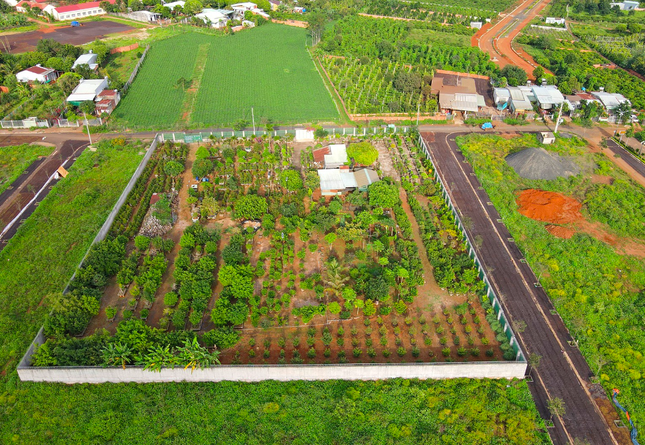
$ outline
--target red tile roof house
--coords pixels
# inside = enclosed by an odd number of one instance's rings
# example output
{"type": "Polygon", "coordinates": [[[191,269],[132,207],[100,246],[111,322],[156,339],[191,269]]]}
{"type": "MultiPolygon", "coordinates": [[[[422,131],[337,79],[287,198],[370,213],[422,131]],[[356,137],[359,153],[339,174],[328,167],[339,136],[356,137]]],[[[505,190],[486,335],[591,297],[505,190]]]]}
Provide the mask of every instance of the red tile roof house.
{"type": "Polygon", "coordinates": [[[26,10],[25,6],[29,6],[32,9],[37,8],[43,10],[44,10],[44,8],[48,6],[46,3],[41,3],[33,1],[24,0],[19,2],[16,6],[16,10],[25,14],[26,10]]]}
{"type": "MultiPolygon", "coordinates": [[[[80,18],[86,17],[107,14],[100,6],[99,0],[94,2],[82,3],[79,4],[56,7],[49,5],[43,10],[51,14],[52,14],[55,19],[60,21],[69,20],[77,20],[80,18]]],[[[107,0],[109,3],[114,4],[116,0],[107,0]]]]}
{"type": "Polygon", "coordinates": [[[97,115],[101,115],[103,113],[111,114],[112,112],[120,101],[120,93],[116,90],[105,89],[95,97],[96,105],[96,111],[97,115]]]}
{"type": "Polygon", "coordinates": [[[20,82],[33,82],[48,83],[56,79],[58,76],[55,70],[51,68],[42,67],[39,63],[36,65],[31,67],[17,73],[15,78],[20,82]]]}

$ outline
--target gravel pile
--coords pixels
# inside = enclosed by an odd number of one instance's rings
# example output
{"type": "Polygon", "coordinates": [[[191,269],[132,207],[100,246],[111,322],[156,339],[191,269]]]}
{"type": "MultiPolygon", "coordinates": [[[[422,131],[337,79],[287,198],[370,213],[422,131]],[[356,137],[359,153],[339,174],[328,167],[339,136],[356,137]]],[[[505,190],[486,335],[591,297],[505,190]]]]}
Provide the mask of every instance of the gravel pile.
{"type": "Polygon", "coordinates": [[[549,152],[543,148],[528,148],[518,152],[507,156],[506,161],[515,171],[519,175],[524,178],[542,180],[554,180],[560,177],[566,177],[578,175],[580,171],[579,167],[570,159],[565,158],[553,153],[549,152]]]}

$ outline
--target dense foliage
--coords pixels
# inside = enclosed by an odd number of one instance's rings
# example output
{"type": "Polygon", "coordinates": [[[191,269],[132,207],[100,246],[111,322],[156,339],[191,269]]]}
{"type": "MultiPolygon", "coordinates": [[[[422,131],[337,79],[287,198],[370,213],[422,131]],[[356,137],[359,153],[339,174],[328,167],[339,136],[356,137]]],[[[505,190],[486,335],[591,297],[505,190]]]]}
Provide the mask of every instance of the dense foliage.
{"type": "Polygon", "coordinates": [[[49,442],[171,444],[184,442],[241,444],[308,443],[432,444],[449,443],[490,444],[492,440],[507,444],[532,445],[549,443],[545,433],[537,431],[542,425],[525,382],[521,381],[462,380],[438,381],[395,380],[384,382],[265,382],[254,384],[234,382],[210,383],[68,385],[19,384],[19,391],[3,394],[0,409],[0,442],[40,443],[45,436],[49,442]]]}
{"type": "Polygon", "coordinates": [[[18,146],[8,146],[0,147],[0,194],[15,180],[39,157],[48,155],[55,149],[52,147],[48,147],[37,145],[32,145],[25,144],[18,146]]]}
{"type": "Polygon", "coordinates": [[[560,192],[584,200],[583,214],[591,220],[605,223],[612,234],[620,239],[645,239],[645,217],[642,188],[633,182],[621,171],[600,155],[583,155],[583,143],[576,139],[559,139],[550,149],[565,155],[574,155],[582,166],[596,165],[595,173],[610,176],[615,179],[614,186],[595,183],[591,179],[588,171],[576,177],[551,181],[533,181],[520,178],[504,161],[505,155],[536,144],[532,135],[507,140],[499,136],[472,136],[459,138],[458,142],[511,233],[536,273],[580,347],[592,369],[609,393],[612,388],[620,388],[623,403],[628,406],[636,425],[644,418],[645,406],[642,401],[644,366],[642,352],[645,348],[644,339],[640,328],[645,311],[645,264],[641,258],[620,253],[611,246],[581,232],[568,240],[554,237],[545,230],[545,223],[526,218],[517,212],[515,192],[522,189],[535,188],[560,192]]]}

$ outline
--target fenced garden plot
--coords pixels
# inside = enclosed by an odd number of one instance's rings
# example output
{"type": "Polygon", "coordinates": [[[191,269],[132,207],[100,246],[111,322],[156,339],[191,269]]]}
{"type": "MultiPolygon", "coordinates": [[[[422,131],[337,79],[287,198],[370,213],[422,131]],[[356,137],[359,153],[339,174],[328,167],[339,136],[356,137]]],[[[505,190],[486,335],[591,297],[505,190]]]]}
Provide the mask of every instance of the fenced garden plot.
{"type": "MultiPolygon", "coordinates": [[[[297,149],[287,141],[258,138],[251,140],[212,141],[189,153],[179,197],[178,218],[171,232],[152,239],[135,234],[127,226],[132,217],[117,217],[121,224],[116,232],[131,236],[111,238],[97,245],[70,287],[78,295],[104,295],[98,316],[95,307],[70,321],[70,314],[56,310],[45,325],[46,342],[33,357],[36,366],[141,364],[152,370],[159,366],[162,347],[166,365],[180,364],[188,347],[224,364],[397,363],[412,361],[485,361],[516,358],[504,338],[497,336],[480,301],[483,288],[471,259],[461,252],[461,242],[449,217],[441,213],[440,198],[433,199],[422,222],[415,219],[419,204],[410,194],[422,193],[420,200],[437,192],[420,182],[423,166],[404,140],[387,140],[407,193],[387,179],[371,185],[367,192],[356,192],[327,201],[317,195],[318,179],[310,149],[297,149]],[[125,333],[133,330],[158,339],[146,344],[130,344],[125,333]],[[69,360],[64,351],[80,347],[86,351],[82,359],[69,360]],[[188,189],[191,176],[209,179],[188,189]],[[213,353],[191,341],[198,337],[206,348],[218,347],[213,353]],[[85,332],[82,342],[65,336],[85,332]],[[436,257],[434,273],[442,282],[435,285],[431,263],[436,257]],[[106,327],[115,337],[96,335],[106,327]],[[123,353],[137,349],[148,358],[123,353]],[[89,314],[93,316],[87,331],[82,327],[89,314]],[[426,261],[424,244],[434,248],[426,261]],[[297,155],[300,167],[292,167],[297,155]],[[449,260],[452,251],[461,255],[449,260]],[[96,272],[106,278],[97,281],[96,272]]],[[[148,176],[171,176],[167,162],[162,174],[151,160],[148,176]]],[[[147,200],[143,179],[132,192],[147,200]]],[[[137,199],[122,208],[136,214],[137,199]]],[[[181,164],[172,177],[180,175],[181,164]]]]}
{"type": "Polygon", "coordinates": [[[35,160],[42,156],[47,156],[53,152],[54,147],[50,147],[35,145],[24,144],[19,146],[8,146],[0,147],[0,194],[10,186],[12,182],[16,180],[35,160]]]}
{"type": "Polygon", "coordinates": [[[268,25],[231,36],[188,33],[152,44],[150,51],[133,85],[113,115],[119,125],[137,128],[158,128],[229,126],[240,120],[251,122],[253,109],[256,125],[271,120],[276,123],[327,121],[337,120],[339,116],[333,101],[304,46],[306,31],[288,26],[268,25]],[[206,49],[207,57],[197,62],[199,47],[206,49]],[[272,51],[265,51],[268,44],[272,51]]]}
{"type": "Polygon", "coordinates": [[[457,141],[512,235],[556,307],[595,374],[594,379],[608,390],[619,388],[637,425],[643,418],[641,376],[645,371],[639,351],[643,350],[643,338],[638,327],[643,313],[641,303],[645,284],[645,264],[639,251],[623,251],[621,245],[644,245],[643,188],[631,181],[627,175],[600,155],[586,153],[584,143],[576,139],[559,139],[549,149],[563,155],[575,156],[578,163],[588,169],[583,174],[566,180],[544,181],[522,179],[504,161],[505,155],[535,144],[534,135],[506,140],[495,136],[461,136],[457,141]],[[547,223],[527,218],[519,213],[515,192],[529,187],[561,193],[583,202],[582,215],[595,226],[595,231],[585,232],[578,228],[570,239],[557,238],[546,230],[547,223]],[[603,230],[610,236],[601,236],[597,230],[603,230]]]}

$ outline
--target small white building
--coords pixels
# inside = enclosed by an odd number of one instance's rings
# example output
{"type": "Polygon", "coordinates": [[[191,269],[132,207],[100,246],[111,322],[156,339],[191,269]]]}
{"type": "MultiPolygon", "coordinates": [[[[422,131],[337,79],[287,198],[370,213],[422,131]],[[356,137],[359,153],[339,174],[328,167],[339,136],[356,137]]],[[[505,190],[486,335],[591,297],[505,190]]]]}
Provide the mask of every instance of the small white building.
{"type": "Polygon", "coordinates": [[[470,22],[470,28],[477,29],[481,29],[483,25],[484,24],[480,21],[472,21],[474,22],[470,22]]]}
{"type": "Polygon", "coordinates": [[[234,13],[234,17],[236,20],[240,20],[244,18],[244,13],[247,11],[253,12],[258,9],[257,5],[253,3],[249,2],[244,2],[242,3],[238,3],[231,5],[234,13]]]}
{"type": "Polygon", "coordinates": [[[86,65],[92,70],[96,70],[98,67],[98,55],[93,53],[90,49],[90,52],[82,55],[77,58],[72,67],[74,69],[81,65],[86,65]]]}
{"type": "Polygon", "coordinates": [[[639,7],[639,2],[637,1],[624,1],[622,2],[613,2],[609,4],[612,8],[617,6],[620,10],[625,11],[629,11],[634,10],[639,7]]]}
{"type": "MultiPolygon", "coordinates": [[[[106,11],[101,8],[99,0],[98,1],[90,2],[56,7],[49,5],[44,8],[44,12],[51,14],[55,20],[63,21],[66,20],[77,20],[81,18],[106,14],[106,11]]],[[[107,0],[109,3],[114,4],[116,0],[107,0]]]]}
{"type": "Polygon", "coordinates": [[[548,24],[552,24],[565,26],[566,22],[565,18],[547,17],[546,16],[545,23],[548,24]]]}
{"type": "Polygon", "coordinates": [[[551,132],[539,132],[538,135],[538,139],[541,144],[545,144],[546,145],[551,144],[555,142],[555,137],[553,133],[551,132]]]}
{"type": "Polygon", "coordinates": [[[525,86],[521,86],[519,87],[508,87],[509,93],[510,95],[509,108],[512,112],[517,113],[532,111],[533,109],[532,101],[535,101],[535,97],[532,92],[530,88],[525,86]]]}
{"type": "Polygon", "coordinates": [[[39,64],[36,65],[31,67],[17,73],[15,78],[20,82],[26,83],[27,82],[31,82],[48,83],[54,80],[58,77],[55,69],[43,67],[39,64]]]}
{"type": "Polygon", "coordinates": [[[533,86],[531,90],[540,108],[545,110],[549,110],[553,108],[558,106],[564,102],[564,98],[560,91],[553,85],[546,85],[542,86],[533,86]]]}
{"type": "Polygon", "coordinates": [[[67,102],[77,105],[85,101],[94,101],[97,95],[108,88],[108,78],[106,77],[102,79],[82,79],[78,85],[73,91],[71,95],[67,97],[67,102]]]}
{"type": "Polygon", "coordinates": [[[493,97],[495,105],[498,106],[502,105],[509,102],[511,97],[508,88],[494,88],[493,93],[493,97]]]}

